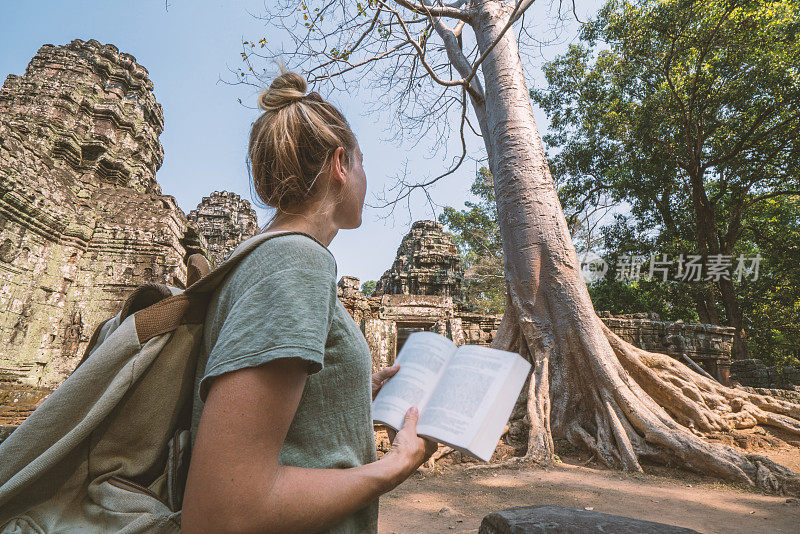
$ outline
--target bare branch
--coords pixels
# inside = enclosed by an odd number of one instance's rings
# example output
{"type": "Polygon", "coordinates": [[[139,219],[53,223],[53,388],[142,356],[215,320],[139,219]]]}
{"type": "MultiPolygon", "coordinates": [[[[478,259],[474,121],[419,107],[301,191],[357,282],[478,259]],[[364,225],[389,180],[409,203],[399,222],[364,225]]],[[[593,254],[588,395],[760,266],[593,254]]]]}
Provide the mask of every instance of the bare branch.
{"type": "MultiPolygon", "coordinates": [[[[463,53],[459,38],[454,31],[446,26],[438,19],[434,19],[434,26],[444,43],[446,51],[451,63],[462,76],[466,76],[472,70],[470,62],[463,53]]],[[[475,103],[482,105],[485,98],[484,91],[481,85],[477,80],[473,83],[462,79],[458,81],[465,87],[475,103]]]]}
{"type": "Polygon", "coordinates": [[[409,197],[414,190],[418,189],[422,189],[431,202],[430,196],[426,188],[443,178],[455,172],[461,165],[466,157],[467,153],[466,141],[464,135],[464,127],[466,120],[467,109],[466,104],[466,91],[462,88],[461,102],[462,104],[460,125],[459,129],[461,145],[461,153],[456,164],[451,169],[440,175],[428,181],[419,183],[410,184],[406,182],[404,178],[399,179],[400,190],[394,199],[381,205],[373,205],[369,204],[369,207],[381,209],[392,206],[392,207],[400,201],[409,197]]]}
{"type": "MultiPolygon", "coordinates": [[[[459,152],[444,173],[417,183],[400,176],[395,194],[372,207],[383,207],[408,199],[412,192],[421,189],[428,195],[426,188],[460,168],[466,158],[466,127],[477,136],[481,136],[480,124],[484,121],[484,90],[477,75],[478,70],[496,42],[488,50],[479,51],[476,43],[469,51],[463,50],[465,25],[472,24],[472,12],[469,1],[459,0],[446,5],[440,0],[394,0],[380,0],[356,5],[338,0],[324,0],[315,6],[286,0],[276,0],[260,18],[285,31],[295,46],[289,54],[294,61],[293,69],[304,71],[311,89],[330,94],[335,91],[355,93],[350,86],[364,80],[379,98],[374,101],[375,111],[393,110],[392,124],[387,127],[397,141],[413,131],[415,146],[424,140],[432,154],[444,147],[454,122],[449,113],[452,105],[459,105],[459,152]],[[466,95],[469,95],[478,123],[474,124],[466,112],[466,95]],[[455,19],[455,25],[448,28],[445,18],[455,19]],[[460,86],[460,98],[449,90],[460,86]],[[432,93],[429,88],[438,86],[443,90],[432,93]]],[[[257,69],[254,61],[273,60],[285,54],[280,50],[272,50],[263,39],[255,42],[243,41],[243,69],[230,69],[236,76],[236,82],[258,88],[270,81],[266,69],[257,69]]],[[[509,19],[498,40],[533,2],[517,1],[509,15],[509,19]]]]}
{"type": "MultiPolygon", "coordinates": [[[[396,3],[414,12],[431,16],[453,18],[467,22],[471,22],[471,15],[469,12],[453,6],[432,6],[428,4],[421,4],[407,0],[395,0],[396,3]]],[[[461,2],[457,4],[462,4],[465,2],[461,2]]]]}
{"type": "Polygon", "coordinates": [[[431,66],[427,61],[423,50],[419,43],[416,42],[410,34],[402,18],[398,12],[388,6],[381,0],[376,0],[379,2],[390,12],[395,15],[408,40],[415,49],[419,58],[420,63],[423,65],[428,73],[435,82],[441,85],[448,86],[456,86],[464,84],[463,80],[443,80],[436,74],[431,66]]]}

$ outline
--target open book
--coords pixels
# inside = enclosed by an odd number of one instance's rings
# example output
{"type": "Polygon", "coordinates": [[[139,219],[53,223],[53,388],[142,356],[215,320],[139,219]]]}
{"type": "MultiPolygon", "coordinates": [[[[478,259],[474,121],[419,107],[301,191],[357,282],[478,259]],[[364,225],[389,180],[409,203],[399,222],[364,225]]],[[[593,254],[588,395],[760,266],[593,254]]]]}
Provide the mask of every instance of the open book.
{"type": "Polygon", "coordinates": [[[457,346],[449,339],[436,333],[424,331],[410,334],[398,355],[399,371],[383,385],[373,403],[373,420],[397,430],[401,428],[407,409],[412,405],[420,409],[417,431],[419,435],[444,444],[488,462],[496,447],[530,369],[530,363],[515,353],[474,345],[457,346]]]}

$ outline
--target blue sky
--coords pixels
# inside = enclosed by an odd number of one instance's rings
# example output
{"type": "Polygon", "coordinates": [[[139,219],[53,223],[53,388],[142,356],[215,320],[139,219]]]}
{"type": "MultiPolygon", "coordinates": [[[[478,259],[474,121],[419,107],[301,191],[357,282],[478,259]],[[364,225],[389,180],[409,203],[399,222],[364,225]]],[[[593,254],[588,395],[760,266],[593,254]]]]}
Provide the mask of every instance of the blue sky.
{"type": "MultiPolygon", "coordinates": [[[[259,91],[251,86],[221,84],[218,79],[233,80],[229,69],[240,66],[241,41],[273,36],[270,29],[250,14],[261,14],[264,2],[247,0],[225,2],[170,0],[168,10],[162,0],[131,2],[89,0],[5,2],[0,2],[0,80],[11,74],[23,74],[30,59],[43,44],[63,45],[76,38],[114,44],[148,69],[156,97],[164,109],[165,129],[160,139],[165,151],[164,163],[156,175],[164,193],[173,195],[186,213],[213,190],[231,190],[251,200],[245,156],[250,125],[260,112],[251,108],[259,91]]],[[[432,213],[421,193],[413,196],[409,211],[403,206],[387,219],[388,211],[365,208],[360,229],[340,231],[329,247],[337,259],[339,276],[352,275],[364,280],[376,279],[391,265],[402,236],[407,232],[412,220],[436,218],[442,209],[432,213]]],[[[365,157],[364,166],[368,180],[367,203],[383,190],[405,163],[413,176],[435,176],[445,169],[445,157],[427,158],[424,151],[386,141],[393,133],[386,129],[386,117],[366,115],[368,92],[351,95],[335,95],[331,99],[351,122],[365,157]]],[[[475,175],[476,163],[466,164],[431,189],[431,196],[437,204],[462,207],[475,175]]],[[[565,49],[568,38],[561,38],[558,43],[538,48],[526,64],[528,86],[544,83],[538,67],[565,49]]],[[[543,6],[526,18],[529,31],[543,40],[553,36],[543,6]]],[[[471,155],[482,157],[482,143],[475,137],[467,142],[471,155]]],[[[594,12],[600,4],[594,0],[582,4],[581,19],[594,12]]],[[[540,110],[534,110],[541,132],[546,131],[546,118],[540,110]]],[[[256,207],[262,224],[270,214],[256,207]]],[[[575,23],[565,36],[575,35],[575,23]]],[[[422,147],[433,140],[422,140],[422,147]]]]}

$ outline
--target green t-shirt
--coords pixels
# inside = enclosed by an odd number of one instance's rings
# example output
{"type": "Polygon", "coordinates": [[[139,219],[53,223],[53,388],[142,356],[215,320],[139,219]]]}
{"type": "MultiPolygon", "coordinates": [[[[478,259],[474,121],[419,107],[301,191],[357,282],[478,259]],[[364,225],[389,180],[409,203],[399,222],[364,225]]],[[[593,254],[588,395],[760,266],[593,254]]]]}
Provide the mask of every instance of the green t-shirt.
{"type": "MultiPolygon", "coordinates": [[[[221,374],[239,369],[257,366],[281,357],[302,357],[310,362],[309,375],[298,407],[279,455],[279,464],[315,468],[347,468],[377,461],[371,410],[371,354],[363,334],[337,297],[337,265],[334,257],[322,243],[305,234],[289,234],[271,238],[252,251],[216,290],[207,313],[195,387],[195,399],[191,433],[193,443],[209,384],[221,374]]],[[[324,533],[377,533],[378,498],[324,533]]],[[[313,502],[308,509],[313,514],[313,502]]]]}

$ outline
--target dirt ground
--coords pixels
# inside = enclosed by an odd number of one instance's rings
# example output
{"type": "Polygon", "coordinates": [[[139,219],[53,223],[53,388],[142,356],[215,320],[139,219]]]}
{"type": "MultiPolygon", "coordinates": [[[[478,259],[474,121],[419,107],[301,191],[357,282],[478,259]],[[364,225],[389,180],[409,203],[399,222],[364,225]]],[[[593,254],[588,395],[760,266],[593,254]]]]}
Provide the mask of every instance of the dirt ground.
{"type": "MultiPolygon", "coordinates": [[[[380,499],[379,533],[387,534],[453,532],[458,533],[476,533],[484,515],[509,507],[543,504],[592,509],[600,512],[688,527],[703,533],[800,533],[800,499],[761,494],[752,489],[677,469],[660,466],[644,466],[645,474],[631,474],[605,469],[573,449],[561,457],[561,462],[547,470],[533,466],[518,468],[469,469],[475,464],[442,461],[433,470],[422,468],[403,483],[380,499]]],[[[784,447],[779,449],[756,451],[798,472],[800,468],[800,447],[784,447]]]]}

